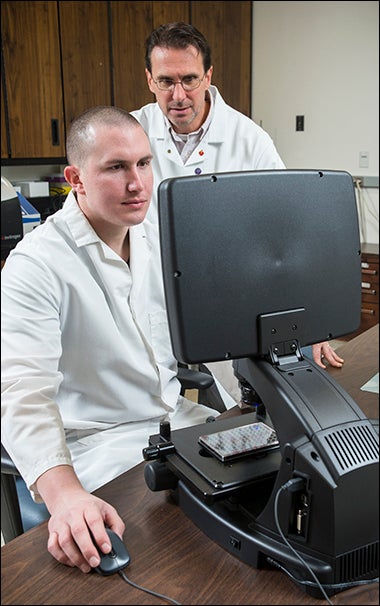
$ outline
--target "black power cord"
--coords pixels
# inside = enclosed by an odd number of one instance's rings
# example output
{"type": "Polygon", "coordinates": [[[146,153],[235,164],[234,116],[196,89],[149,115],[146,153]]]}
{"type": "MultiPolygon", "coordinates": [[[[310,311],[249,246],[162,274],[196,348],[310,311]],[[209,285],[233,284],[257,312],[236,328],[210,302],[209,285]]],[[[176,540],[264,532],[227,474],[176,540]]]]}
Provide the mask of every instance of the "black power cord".
{"type": "MultiPolygon", "coordinates": [[[[378,577],[373,579],[367,580],[361,580],[338,584],[324,584],[324,588],[328,590],[346,590],[358,586],[371,584],[380,582],[378,577]]],[[[293,574],[280,563],[268,556],[266,559],[268,563],[279,569],[295,582],[300,585],[310,587],[317,587],[317,583],[312,581],[304,580],[297,579],[293,574]]]]}
{"type": "Polygon", "coordinates": [[[281,537],[286,545],[287,545],[309,572],[323,595],[330,606],[333,606],[333,604],[330,600],[324,588],[320,582],[316,575],[309,565],[302,557],[293,547],[287,539],[284,534],[281,528],[278,517],[278,502],[281,492],[287,490],[291,492],[296,492],[304,486],[304,480],[301,478],[293,478],[279,488],[276,494],[274,505],[274,513],[276,526],[281,537]]]}

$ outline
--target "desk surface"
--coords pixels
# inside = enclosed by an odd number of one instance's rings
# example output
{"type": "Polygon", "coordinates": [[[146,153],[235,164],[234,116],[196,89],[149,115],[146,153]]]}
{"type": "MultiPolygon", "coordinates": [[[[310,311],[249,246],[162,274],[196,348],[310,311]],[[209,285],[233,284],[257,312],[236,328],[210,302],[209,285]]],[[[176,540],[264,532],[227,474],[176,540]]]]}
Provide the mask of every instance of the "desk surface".
{"type": "MultiPolygon", "coordinates": [[[[274,570],[257,570],[235,558],[210,539],[173,503],[165,492],[151,492],[144,483],[143,463],[98,490],[96,494],[112,503],[126,522],[125,540],[131,555],[131,565],[124,571],[133,582],[159,593],[167,595],[183,604],[324,605],[326,601],[316,599],[304,593],[281,572],[274,570]]],[[[46,550],[47,523],[43,523],[2,547],[1,551],[2,567],[1,604],[166,604],[166,601],[142,592],[126,584],[119,575],[104,578],[94,573],[86,575],[75,569],[68,568],[55,561],[46,550]]],[[[369,418],[378,418],[378,394],[360,391],[360,387],[378,371],[378,325],[343,345],[339,350],[345,360],[343,369],[328,369],[335,378],[357,402],[369,418]]],[[[358,604],[374,605],[379,603],[378,584],[372,584],[351,589],[330,598],[332,604],[358,604]]]]}

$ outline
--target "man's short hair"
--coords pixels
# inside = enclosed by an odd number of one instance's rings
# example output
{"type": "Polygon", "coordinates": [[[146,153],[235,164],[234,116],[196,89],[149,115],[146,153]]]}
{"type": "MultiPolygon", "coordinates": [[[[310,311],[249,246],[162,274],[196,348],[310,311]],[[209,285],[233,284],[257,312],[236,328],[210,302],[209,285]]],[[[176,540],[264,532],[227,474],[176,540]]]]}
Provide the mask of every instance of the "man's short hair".
{"type": "Polygon", "coordinates": [[[137,119],[124,109],[114,106],[96,106],[86,110],[80,115],[74,119],[70,125],[66,141],[66,152],[68,163],[72,165],[80,165],[84,163],[87,154],[93,138],[92,128],[99,125],[104,126],[113,126],[120,127],[127,124],[133,127],[138,127],[142,128],[137,119]]]}
{"type": "Polygon", "coordinates": [[[203,61],[204,71],[207,72],[211,66],[211,50],[208,42],[201,32],[192,25],[184,22],[175,22],[161,25],[150,34],[145,43],[145,65],[147,70],[151,73],[151,55],[153,48],[157,46],[165,48],[184,49],[190,46],[194,46],[198,50],[202,57],[203,61]]]}

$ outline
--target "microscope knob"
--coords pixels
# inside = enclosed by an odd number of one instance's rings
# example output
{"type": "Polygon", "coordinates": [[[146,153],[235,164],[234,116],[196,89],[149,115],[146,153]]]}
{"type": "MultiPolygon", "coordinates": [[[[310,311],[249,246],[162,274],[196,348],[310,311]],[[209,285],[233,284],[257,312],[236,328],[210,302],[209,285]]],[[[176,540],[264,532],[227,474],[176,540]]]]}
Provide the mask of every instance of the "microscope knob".
{"type": "Polygon", "coordinates": [[[146,464],[144,471],[144,477],[147,485],[151,491],[159,491],[163,490],[174,489],[178,482],[177,476],[171,471],[168,468],[164,462],[156,460],[146,464]]]}

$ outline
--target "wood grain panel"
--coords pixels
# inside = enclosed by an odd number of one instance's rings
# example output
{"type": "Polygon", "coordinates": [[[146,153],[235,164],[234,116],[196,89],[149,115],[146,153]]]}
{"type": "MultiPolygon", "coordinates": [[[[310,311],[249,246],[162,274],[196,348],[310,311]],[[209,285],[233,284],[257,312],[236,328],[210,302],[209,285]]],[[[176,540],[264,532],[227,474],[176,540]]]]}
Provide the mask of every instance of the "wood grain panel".
{"type": "Polygon", "coordinates": [[[4,69],[8,100],[8,111],[11,136],[11,153],[13,158],[52,157],[64,157],[64,131],[63,108],[61,89],[60,50],[59,46],[57,2],[20,2],[2,1],[1,6],[3,47],[4,57],[4,69]],[[52,134],[52,119],[56,120],[58,144],[54,146],[52,134]]]}
{"type": "Polygon", "coordinates": [[[97,105],[111,105],[111,73],[109,31],[108,22],[108,3],[101,1],[85,1],[77,2],[65,1],[59,3],[63,81],[65,116],[66,127],[68,127],[74,118],[90,107],[97,105]]]}
{"type": "Polygon", "coordinates": [[[247,1],[238,2],[218,1],[213,2],[203,1],[191,1],[191,23],[204,34],[211,46],[212,56],[212,61],[214,68],[212,81],[218,88],[227,103],[248,116],[251,117],[251,67],[252,3],[247,1]]]}
{"type": "Polygon", "coordinates": [[[131,1],[111,1],[112,32],[112,45],[114,80],[114,104],[129,111],[138,109],[143,105],[153,101],[154,99],[148,88],[145,75],[145,66],[144,59],[145,49],[144,44],[147,37],[153,29],[152,2],[144,1],[135,2],[131,1]]]}
{"type": "Polygon", "coordinates": [[[6,126],[5,103],[4,94],[3,81],[1,84],[1,158],[8,158],[8,149],[7,134],[6,126]]]}
{"type": "Polygon", "coordinates": [[[152,2],[153,8],[153,29],[155,29],[161,25],[166,23],[183,21],[184,22],[189,22],[189,6],[190,2],[182,1],[184,2],[174,2],[170,1],[156,2],[152,2]]]}

